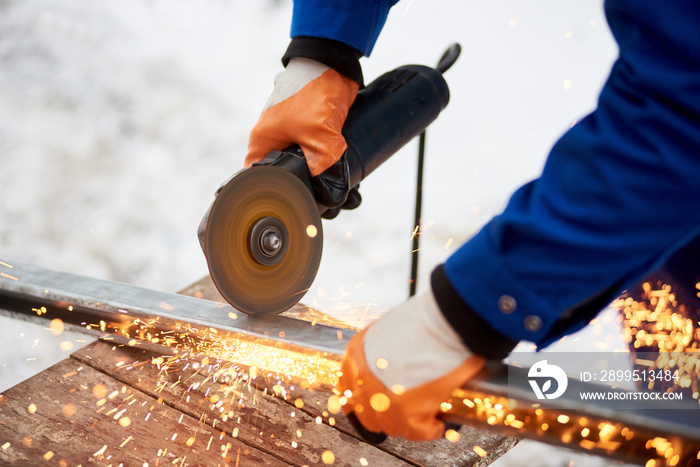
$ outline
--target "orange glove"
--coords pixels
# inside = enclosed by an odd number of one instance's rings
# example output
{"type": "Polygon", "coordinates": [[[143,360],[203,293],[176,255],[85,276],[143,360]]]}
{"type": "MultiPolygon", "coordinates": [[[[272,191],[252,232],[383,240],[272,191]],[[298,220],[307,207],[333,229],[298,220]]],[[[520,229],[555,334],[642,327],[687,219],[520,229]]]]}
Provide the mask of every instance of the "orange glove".
{"type": "Polygon", "coordinates": [[[430,290],[412,298],[391,310],[379,320],[352,338],[348,344],[342,365],[338,388],[349,401],[343,408],[346,415],[353,411],[363,427],[373,432],[418,441],[437,439],[444,435],[445,425],[438,417],[441,403],[447,400],[453,390],[463,385],[482,370],[485,359],[470,352],[442,314],[430,290]]]}
{"type": "Polygon", "coordinates": [[[273,150],[283,150],[295,144],[300,146],[306,159],[319,200],[323,204],[330,207],[338,206],[344,203],[349,189],[347,177],[347,164],[336,164],[348,147],[341,132],[349,110],[359,90],[359,83],[339,73],[335,70],[319,62],[306,58],[297,57],[290,60],[285,70],[276,76],[274,90],[250,135],[248,153],[245,159],[245,166],[249,167],[262,159],[273,150]],[[340,187],[344,192],[339,194],[336,185],[345,185],[340,187]],[[325,171],[327,176],[319,178],[325,171]]]}

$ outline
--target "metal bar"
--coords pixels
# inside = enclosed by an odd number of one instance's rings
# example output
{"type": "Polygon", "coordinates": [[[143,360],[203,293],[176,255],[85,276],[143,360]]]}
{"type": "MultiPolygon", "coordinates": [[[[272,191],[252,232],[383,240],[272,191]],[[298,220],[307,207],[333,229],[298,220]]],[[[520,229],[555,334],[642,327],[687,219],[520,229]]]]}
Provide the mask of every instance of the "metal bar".
{"type": "MultiPolygon", "coordinates": [[[[292,364],[300,366],[309,365],[308,355],[331,364],[316,366],[308,371],[333,373],[353,331],[274,315],[248,316],[225,304],[53,271],[30,265],[0,261],[0,313],[39,320],[59,319],[78,328],[126,344],[191,348],[200,344],[211,345],[234,339],[303,354],[305,359],[292,364]]],[[[649,466],[693,465],[700,457],[700,427],[697,404],[687,404],[680,410],[662,410],[651,405],[634,411],[621,411],[601,403],[584,403],[572,396],[584,391],[625,391],[569,379],[568,391],[555,402],[538,400],[526,383],[514,384],[527,378],[512,379],[513,374],[523,374],[526,370],[496,364],[489,367],[462,389],[456,390],[443,407],[443,417],[450,422],[484,426],[492,430],[649,466]]],[[[332,385],[332,376],[325,384],[332,385]]]]}
{"type": "Polygon", "coordinates": [[[554,401],[544,401],[537,399],[527,381],[528,369],[502,365],[490,365],[464,388],[454,392],[444,417],[446,421],[481,426],[507,434],[526,437],[548,443],[649,466],[676,465],[694,465],[700,457],[700,411],[696,402],[679,404],[677,409],[670,410],[660,403],[648,401],[633,410],[619,408],[619,402],[603,401],[584,403],[574,397],[580,393],[598,391],[622,394],[631,392],[625,389],[593,384],[569,377],[565,394],[554,401]],[[471,405],[475,400],[488,401],[475,411],[471,405]],[[680,458],[672,460],[676,453],[680,458]]]}
{"type": "Polygon", "coordinates": [[[101,321],[121,326],[139,320],[161,330],[183,330],[183,323],[187,324],[187,331],[198,339],[207,339],[208,330],[213,329],[221,333],[308,353],[310,349],[321,354],[342,356],[347,340],[355,333],[350,330],[315,324],[279,315],[247,315],[228,305],[186,296],[146,289],[122,283],[102,280],[60,272],[17,262],[2,262],[13,266],[4,275],[0,275],[0,308],[36,317],[42,306],[64,311],[59,318],[64,322],[83,328],[89,325],[93,331],[100,326],[101,321]]]}
{"type": "Polygon", "coordinates": [[[620,410],[619,402],[611,401],[598,401],[594,404],[586,404],[571,396],[579,393],[599,391],[621,394],[632,392],[626,389],[583,382],[579,379],[569,378],[567,390],[562,397],[545,404],[537,398],[529,385],[524,383],[528,381],[528,369],[504,365],[494,365],[483,371],[467,389],[510,399],[510,407],[516,409],[535,406],[546,406],[565,413],[578,413],[637,426],[653,426],[663,431],[683,433],[691,439],[700,441],[700,408],[697,403],[687,404],[687,410],[669,409],[661,403],[653,401],[645,401],[633,409],[620,410]]]}

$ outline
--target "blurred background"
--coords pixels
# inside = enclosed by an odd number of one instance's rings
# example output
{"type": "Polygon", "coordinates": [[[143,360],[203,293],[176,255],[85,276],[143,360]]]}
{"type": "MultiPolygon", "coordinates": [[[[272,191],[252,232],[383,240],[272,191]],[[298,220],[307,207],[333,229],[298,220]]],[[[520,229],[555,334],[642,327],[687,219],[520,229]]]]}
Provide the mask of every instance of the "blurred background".
{"type": "MultiPolygon", "coordinates": [[[[220,183],[241,168],[246,151],[247,136],[271,90],[274,75],[282,70],[280,59],[288,43],[292,0],[123,0],[115,3],[86,0],[0,0],[0,261],[32,263],[52,269],[174,292],[208,274],[196,237],[196,228],[220,183]]],[[[410,63],[434,65],[448,44],[461,42],[463,55],[446,76],[451,88],[451,104],[428,130],[418,289],[425,289],[430,272],[504,206],[514,189],[539,175],[551,145],[564,131],[595,107],[596,98],[617,51],[603,17],[602,2],[542,0],[536,4],[515,0],[403,0],[394,8],[371,57],[362,59],[366,82],[397,66],[410,63]]],[[[408,296],[417,144],[410,144],[362,184],[363,207],[324,224],[325,245],[322,266],[314,285],[302,302],[339,318],[357,322],[373,318],[408,296]]],[[[8,388],[61,359],[90,338],[67,332],[56,337],[40,326],[0,317],[0,390],[8,388]]],[[[493,465],[606,466],[618,463],[525,441],[493,465]]],[[[585,333],[569,340],[595,348],[615,346],[620,332],[613,312],[600,317],[608,333],[585,333]]]]}

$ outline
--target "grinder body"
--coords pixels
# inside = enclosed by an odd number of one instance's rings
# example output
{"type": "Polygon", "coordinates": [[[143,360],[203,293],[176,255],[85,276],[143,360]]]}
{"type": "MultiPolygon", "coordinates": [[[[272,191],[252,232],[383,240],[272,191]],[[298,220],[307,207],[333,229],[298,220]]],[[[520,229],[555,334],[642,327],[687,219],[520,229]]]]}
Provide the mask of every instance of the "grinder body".
{"type": "MultiPolygon", "coordinates": [[[[388,72],[376,79],[360,91],[348,114],[342,132],[348,146],[346,154],[350,176],[350,188],[356,187],[365,178],[432,123],[449,102],[449,88],[441,73],[433,68],[420,65],[406,65],[388,72]]],[[[295,174],[307,187],[312,194],[311,176],[299,146],[293,146],[283,151],[273,151],[262,162],[281,167],[295,174]]],[[[322,214],[327,208],[319,204],[319,210],[322,214]]]]}
{"type": "MultiPolygon", "coordinates": [[[[300,147],[293,146],[282,151],[274,151],[252,167],[241,170],[221,186],[209,211],[200,225],[200,239],[214,284],[225,299],[236,308],[248,314],[263,313],[281,313],[298,302],[312,284],[319,267],[323,242],[320,216],[327,208],[314,200],[310,172],[300,147]]],[[[342,131],[348,146],[346,157],[350,174],[350,188],[355,187],[373,171],[434,121],[449,101],[449,90],[440,70],[420,65],[406,65],[384,74],[360,91],[348,115],[342,131]]]]}

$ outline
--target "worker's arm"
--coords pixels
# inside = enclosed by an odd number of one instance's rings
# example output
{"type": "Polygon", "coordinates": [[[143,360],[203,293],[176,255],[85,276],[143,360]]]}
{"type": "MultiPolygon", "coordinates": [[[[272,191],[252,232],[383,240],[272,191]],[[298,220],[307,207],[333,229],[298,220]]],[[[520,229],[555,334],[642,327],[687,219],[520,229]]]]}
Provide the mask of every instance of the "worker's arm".
{"type": "Polygon", "coordinates": [[[349,398],[344,411],[353,411],[368,429],[416,439],[429,439],[439,436],[441,426],[437,418],[447,387],[465,383],[479,366],[478,357],[501,358],[520,340],[527,340],[543,346],[582,327],[618,293],[639,280],[700,232],[700,76],[700,4],[691,2],[658,2],[654,0],[607,0],[605,12],[621,53],[600,96],[598,108],[566,133],[552,149],[541,177],[516,191],[505,210],[434,271],[431,282],[431,299],[413,300],[399,306],[352,340],[345,355],[339,389],[349,398]],[[400,326],[409,321],[422,324],[404,332],[400,326]]]}
{"type": "Polygon", "coordinates": [[[310,37],[330,39],[344,43],[360,51],[362,55],[369,56],[385,23],[390,9],[399,0],[295,0],[294,5],[291,32],[292,38],[305,37],[310,37]]]}
{"type": "Polygon", "coordinates": [[[699,234],[700,216],[696,201],[700,198],[700,16],[700,4],[684,2],[659,3],[653,0],[610,0],[605,3],[608,21],[621,52],[601,93],[597,109],[569,130],[552,148],[541,177],[517,190],[503,213],[489,222],[476,236],[464,245],[436,272],[443,289],[435,294],[448,320],[475,352],[493,345],[471,321],[475,316],[511,340],[527,340],[543,346],[584,326],[610,300],[664,262],[676,250],[699,234]]]}
{"type": "Polygon", "coordinates": [[[246,168],[262,160],[272,151],[285,149],[296,144],[301,147],[312,175],[312,183],[317,201],[330,208],[323,215],[327,218],[335,217],[341,208],[352,209],[359,205],[362,199],[356,189],[350,190],[348,167],[344,157],[347,145],[341,131],[349,110],[362,84],[362,74],[359,58],[369,54],[385,21],[391,2],[376,0],[337,1],[329,0],[299,0],[294,3],[292,40],[282,60],[286,69],[276,77],[274,90],[250,135],[248,151],[245,161],[246,168]]]}

